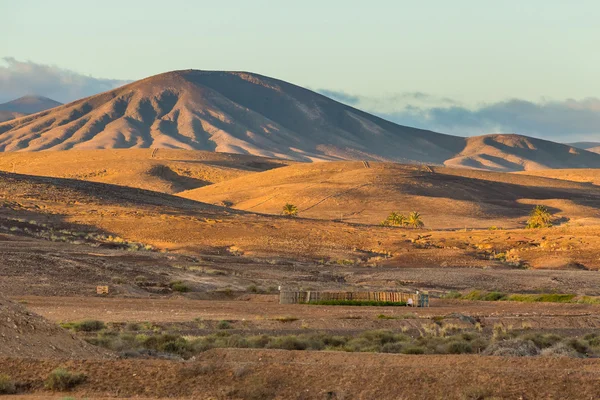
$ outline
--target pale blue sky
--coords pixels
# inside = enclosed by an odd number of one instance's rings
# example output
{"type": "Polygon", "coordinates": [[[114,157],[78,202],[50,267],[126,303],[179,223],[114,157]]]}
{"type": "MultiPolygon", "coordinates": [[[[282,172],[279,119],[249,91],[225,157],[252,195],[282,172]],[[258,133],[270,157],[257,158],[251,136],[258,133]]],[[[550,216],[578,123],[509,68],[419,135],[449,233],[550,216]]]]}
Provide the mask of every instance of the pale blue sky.
{"type": "Polygon", "coordinates": [[[52,65],[96,77],[116,79],[136,79],[175,69],[247,70],[278,78],[314,89],[326,89],[361,96],[360,105],[370,111],[389,114],[411,103],[405,97],[406,93],[422,92],[430,96],[424,101],[436,106],[449,106],[441,98],[450,98],[462,107],[472,108],[516,98],[533,102],[579,100],[600,95],[600,0],[411,0],[354,1],[350,0],[305,0],[297,2],[262,0],[245,1],[125,0],[84,1],[80,0],[0,0],[0,12],[3,21],[0,39],[0,57],[12,57],[18,61],[52,65]]]}

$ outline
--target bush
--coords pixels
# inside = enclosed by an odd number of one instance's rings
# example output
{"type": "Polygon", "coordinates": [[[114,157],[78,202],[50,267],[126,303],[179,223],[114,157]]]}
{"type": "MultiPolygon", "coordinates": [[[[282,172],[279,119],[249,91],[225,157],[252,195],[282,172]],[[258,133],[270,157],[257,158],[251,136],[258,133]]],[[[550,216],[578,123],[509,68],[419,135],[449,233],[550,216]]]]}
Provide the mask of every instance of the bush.
{"type": "Polygon", "coordinates": [[[223,329],[221,330],[230,329],[232,328],[230,322],[225,320],[220,320],[217,325],[217,329],[223,329]]]}
{"type": "Polygon", "coordinates": [[[560,342],[550,347],[545,349],[541,353],[542,356],[553,357],[567,357],[580,358],[583,356],[572,347],[564,342],[560,342]]]}
{"type": "Polygon", "coordinates": [[[50,390],[57,391],[67,391],[84,382],[86,378],[85,375],[73,373],[63,368],[57,368],[51,372],[45,381],[45,387],[50,390]]]}
{"type": "Polygon", "coordinates": [[[191,291],[191,289],[185,284],[181,281],[174,281],[169,284],[172,290],[178,292],[183,293],[191,291]]]}
{"type": "Polygon", "coordinates": [[[405,354],[409,354],[416,355],[423,354],[425,353],[425,349],[423,347],[415,346],[406,346],[408,347],[404,347],[401,351],[401,353],[405,354]]]}
{"type": "Polygon", "coordinates": [[[102,321],[96,320],[84,320],[84,321],[69,323],[63,323],[59,325],[64,328],[73,330],[77,332],[96,332],[105,329],[106,325],[102,321]]]}
{"type": "Polygon", "coordinates": [[[540,351],[532,340],[514,339],[510,339],[497,342],[489,346],[483,353],[485,355],[518,357],[531,356],[535,356],[540,354],[540,351]]]}
{"type": "Polygon", "coordinates": [[[473,348],[471,344],[467,341],[463,340],[456,340],[458,341],[453,341],[447,344],[446,348],[446,352],[450,354],[466,354],[471,353],[473,352],[473,348]]]}
{"type": "Polygon", "coordinates": [[[16,387],[14,383],[11,378],[7,375],[4,374],[0,374],[0,394],[12,394],[16,393],[16,387]]]}

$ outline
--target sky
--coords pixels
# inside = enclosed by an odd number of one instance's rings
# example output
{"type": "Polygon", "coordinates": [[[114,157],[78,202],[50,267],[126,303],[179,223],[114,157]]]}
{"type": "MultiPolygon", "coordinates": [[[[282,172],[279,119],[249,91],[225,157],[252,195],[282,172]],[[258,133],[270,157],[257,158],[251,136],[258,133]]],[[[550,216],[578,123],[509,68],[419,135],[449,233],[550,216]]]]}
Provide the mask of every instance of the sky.
{"type": "Polygon", "coordinates": [[[237,70],[249,71],[288,81],[315,90],[346,103],[400,123],[454,134],[467,135],[498,132],[513,132],[565,141],[600,139],[600,51],[600,0],[559,0],[429,0],[313,1],[292,2],[263,0],[243,1],[128,0],[91,2],[78,0],[0,0],[0,15],[4,16],[0,45],[0,102],[25,94],[41,94],[65,102],[103,91],[133,80],[176,69],[237,70]]]}

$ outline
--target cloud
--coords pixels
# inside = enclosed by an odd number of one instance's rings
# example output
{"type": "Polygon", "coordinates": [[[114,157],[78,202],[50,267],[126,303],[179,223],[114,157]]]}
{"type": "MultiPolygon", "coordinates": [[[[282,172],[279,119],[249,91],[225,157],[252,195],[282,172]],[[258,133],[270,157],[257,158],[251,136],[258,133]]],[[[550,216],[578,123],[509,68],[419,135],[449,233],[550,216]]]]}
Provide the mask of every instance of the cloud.
{"type": "Polygon", "coordinates": [[[399,109],[405,107],[426,106],[430,107],[435,106],[447,106],[457,104],[454,100],[444,97],[439,97],[421,92],[409,92],[397,93],[380,96],[372,96],[356,95],[345,92],[326,89],[317,89],[316,91],[328,97],[346,104],[369,111],[376,110],[383,113],[387,112],[392,113],[399,109]]]}
{"type": "Polygon", "coordinates": [[[130,82],[126,80],[103,79],[85,75],[55,66],[36,63],[29,61],[20,61],[10,57],[4,57],[0,63],[0,102],[8,101],[26,95],[42,95],[64,103],[106,91],[130,82]]]}
{"type": "Polygon", "coordinates": [[[534,102],[517,99],[485,104],[474,107],[467,107],[452,99],[439,97],[419,92],[404,93],[377,97],[363,96],[328,90],[319,90],[320,93],[347,104],[372,113],[399,124],[463,136],[468,136],[495,133],[515,133],[564,142],[590,140],[600,141],[600,98],[590,98],[579,100],[569,99],[561,101],[546,101],[534,102]]]}

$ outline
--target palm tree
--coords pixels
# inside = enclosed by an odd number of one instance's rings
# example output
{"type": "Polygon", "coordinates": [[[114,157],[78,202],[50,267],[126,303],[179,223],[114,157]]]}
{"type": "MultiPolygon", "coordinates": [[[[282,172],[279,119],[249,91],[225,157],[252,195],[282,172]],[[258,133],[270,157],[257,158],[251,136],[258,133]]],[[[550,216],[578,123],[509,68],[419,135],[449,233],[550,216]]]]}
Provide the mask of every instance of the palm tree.
{"type": "Polygon", "coordinates": [[[290,217],[294,217],[298,216],[298,210],[297,206],[294,205],[289,203],[287,203],[283,206],[282,215],[292,218],[290,217]]]}
{"type": "Polygon", "coordinates": [[[553,217],[547,207],[542,205],[536,205],[530,214],[526,227],[529,229],[536,229],[550,227],[552,226],[553,217]]]}
{"type": "Polygon", "coordinates": [[[402,226],[406,225],[407,218],[403,215],[396,212],[391,212],[386,219],[382,223],[382,225],[387,226],[402,226]]]}
{"type": "Polygon", "coordinates": [[[419,228],[424,226],[424,224],[422,220],[421,221],[421,216],[418,212],[414,211],[409,214],[407,221],[407,225],[408,225],[414,228],[419,228]]]}

